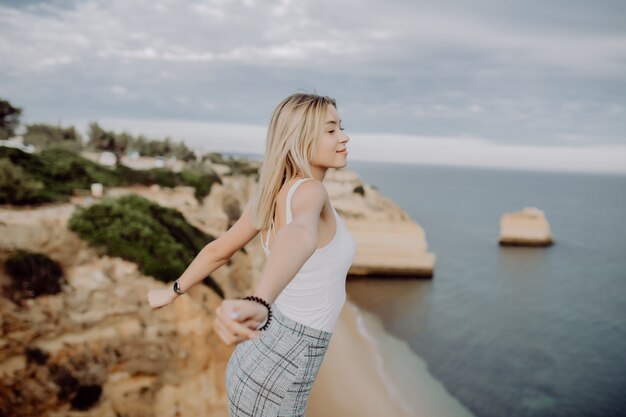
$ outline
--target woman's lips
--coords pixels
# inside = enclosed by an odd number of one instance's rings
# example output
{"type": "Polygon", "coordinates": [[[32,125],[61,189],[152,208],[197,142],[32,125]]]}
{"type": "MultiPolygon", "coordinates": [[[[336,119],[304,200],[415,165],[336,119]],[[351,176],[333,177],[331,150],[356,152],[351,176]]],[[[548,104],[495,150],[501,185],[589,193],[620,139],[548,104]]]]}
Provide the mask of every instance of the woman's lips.
{"type": "Polygon", "coordinates": [[[337,151],[337,153],[347,153],[347,149],[345,149],[341,151],[337,151]]]}

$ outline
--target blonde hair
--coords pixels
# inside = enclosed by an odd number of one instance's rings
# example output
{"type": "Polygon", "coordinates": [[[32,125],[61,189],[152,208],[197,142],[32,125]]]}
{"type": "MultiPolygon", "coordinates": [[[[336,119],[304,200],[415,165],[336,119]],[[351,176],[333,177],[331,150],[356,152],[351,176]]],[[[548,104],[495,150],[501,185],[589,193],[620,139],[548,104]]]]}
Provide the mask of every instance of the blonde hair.
{"type": "Polygon", "coordinates": [[[309,162],[314,157],[316,148],[323,131],[327,109],[330,104],[336,108],[336,100],[330,97],[306,93],[294,93],[286,98],[275,108],[270,121],[266,140],[264,161],[260,170],[258,185],[251,202],[251,210],[254,226],[258,229],[262,230],[268,227],[274,215],[275,208],[274,203],[283,184],[298,176],[308,178],[313,177],[309,162]]]}

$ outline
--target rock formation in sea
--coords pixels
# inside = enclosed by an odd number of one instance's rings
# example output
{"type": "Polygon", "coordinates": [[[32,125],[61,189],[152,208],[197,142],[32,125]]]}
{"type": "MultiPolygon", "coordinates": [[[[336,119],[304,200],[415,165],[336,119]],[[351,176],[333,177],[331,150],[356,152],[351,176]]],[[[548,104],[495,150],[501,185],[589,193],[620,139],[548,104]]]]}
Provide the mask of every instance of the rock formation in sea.
{"type": "Polygon", "coordinates": [[[501,216],[500,223],[500,233],[499,244],[503,246],[548,246],[553,244],[553,239],[549,224],[543,211],[535,207],[525,207],[521,211],[505,213],[501,216]]]}

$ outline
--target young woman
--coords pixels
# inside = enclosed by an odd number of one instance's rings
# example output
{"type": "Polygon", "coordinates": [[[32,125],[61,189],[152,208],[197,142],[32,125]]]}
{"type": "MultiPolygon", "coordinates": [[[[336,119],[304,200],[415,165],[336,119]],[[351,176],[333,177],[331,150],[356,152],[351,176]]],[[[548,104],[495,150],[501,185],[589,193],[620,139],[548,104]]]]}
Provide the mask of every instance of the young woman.
{"type": "Polygon", "coordinates": [[[226,386],[230,416],[305,416],[309,394],[320,367],[345,298],[345,280],[356,251],[355,243],[337,212],[332,205],[323,182],[327,169],[346,167],[348,137],[343,131],[334,99],[314,94],[295,93],[284,99],[275,109],[269,125],[264,160],[257,189],[240,218],[224,235],[207,245],[170,289],[149,291],[148,300],[154,308],[164,306],[218,268],[259,233],[267,260],[254,294],[237,299],[225,299],[216,311],[215,330],[222,341],[228,345],[237,344],[228,362],[226,373],[226,386]]]}

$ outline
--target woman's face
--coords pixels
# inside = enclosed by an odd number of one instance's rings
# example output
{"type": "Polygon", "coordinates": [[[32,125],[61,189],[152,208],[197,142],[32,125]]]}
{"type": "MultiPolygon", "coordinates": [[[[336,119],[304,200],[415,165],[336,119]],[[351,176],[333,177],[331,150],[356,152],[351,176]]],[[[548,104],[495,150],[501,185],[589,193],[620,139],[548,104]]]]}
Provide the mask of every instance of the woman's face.
{"type": "Polygon", "coordinates": [[[335,106],[328,105],[323,127],[322,136],[319,143],[315,157],[311,162],[316,165],[322,168],[338,168],[345,167],[347,163],[347,142],[351,139],[343,132],[343,128],[335,106]]]}

